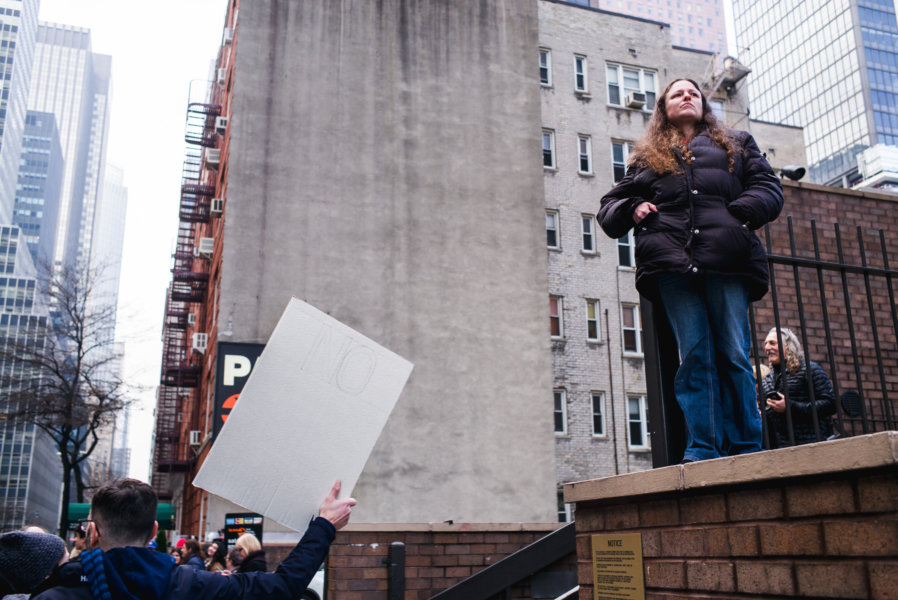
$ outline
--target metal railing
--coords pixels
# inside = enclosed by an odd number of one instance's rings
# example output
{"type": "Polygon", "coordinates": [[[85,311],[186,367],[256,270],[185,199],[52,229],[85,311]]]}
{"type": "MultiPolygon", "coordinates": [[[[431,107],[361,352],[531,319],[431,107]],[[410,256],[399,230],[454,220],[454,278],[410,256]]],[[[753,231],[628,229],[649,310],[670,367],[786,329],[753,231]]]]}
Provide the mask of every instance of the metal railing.
{"type": "MultiPolygon", "coordinates": [[[[898,375],[898,313],[895,302],[894,283],[898,270],[891,269],[885,231],[856,229],[853,243],[845,239],[837,222],[831,232],[820,232],[815,221],[809,221],[798,235],[791,216],[773,227],[766,225],[762,237],[767,248],[770,273],[770,293],[750,307],[752,362],[757,369],[763,361],[763,344],[769,328],[789,328],[796,332],[803,346],[806,360],[818,363],[827,373],[833,385],[836,411],[832,418],[836,436],[843,437],[898,428],[896,419],[898,375]]],[[[643,298],[641,307],[644,329],[647,388],[654,467],[676,464],[682,456],[686,440],[682,415],[673,395],[673,380],[678,363],[675,341],[663,311],[643,298]]],[[[790,440],[794,440],[791,410],[785,410],[790,440]]],[[[818,416],[813,406],[814,390],[808,377],[814,423],[818,416]]],[[[770,447],[770,433],[765,419],[765,447],[770,447]]]]}
{"type": "Polygon", "coordinates": [[[574,523],[569,523],[465,579],[453,586],[431,597],[430,600],[486,600],[500,595],[509,599],[511,587],[576,551],[576,536],[574,523]]]}

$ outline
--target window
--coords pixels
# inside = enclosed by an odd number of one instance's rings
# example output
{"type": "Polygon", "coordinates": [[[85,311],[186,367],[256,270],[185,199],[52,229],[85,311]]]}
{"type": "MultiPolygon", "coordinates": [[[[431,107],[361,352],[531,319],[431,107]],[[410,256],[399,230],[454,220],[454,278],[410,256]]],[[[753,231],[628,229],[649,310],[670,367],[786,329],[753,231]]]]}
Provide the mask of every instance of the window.
{"type": "Polygon", "coordinates": [[[581,55],[574,55],[574,82],[575,92],[584,93],[588,92],[587,81],[587,60],[585,56],[581,55]]]}
{"type": "Polygon", "coordinates": [[[601,340],[601,332],[599,319],[600,317],[600,304],[598,300],[588,300],[586,302],[587,339],[589,341],[597,342],[601,340]]]}
{"type": "Polygon", "coordinates": [[[628,440],[630,449],[643,449],[648,448],[649,440],[648,425],[646,415],[645,396],[628,396],[628,440]]]}
{"type": "Polygon", "coordinates": [[[542,140],[543,162],[544,168],[553,169],[556,167],[555,154],[555,140],[554,131],[545,129],[542,132],[542,140]]]}
{"type": "Polygon", "coordinates": [[[561,389],[556,389],[553,394],[554,396],[554,428],[555,433],[560,434],[566,433],[566,407],[565,390],[561,389]]]}
{"type": "Polygon", "coordinates": [[[641,344],[641,326],[639,320],[639,314],[638,305],[628,304],[622,305],[622,337],[623,349],[625,353],[642,353],[641,344]]]}
{"type": "Polygon", "coordinates": [[[562,297],[558,296],[550,296],[550,335],[554,338],[560,338],[563,334],[563,304],[562,297]]]}
{"type": "Polygon", "coordinates": [[[618,239],[619,266],[631,268],[635,266],[635,262],[633,236],[632,229],[623,236],[618,239]]]}
{"type": "Polygon", "coordinates": [[[594,215],[585,214],[581,215],[582,245],[582,252],[591,254],[595,253],[595,236],[594,232],[595,228],[595,219],[594,215]]]}
{"type": "Polygon", "coordinates": [[[605,436],[604,403],[604,395],[599,392],[591,392],[592,416],[592,436],[605,436]]]}
{"type": "Polygon", "coordinates": [[[557,510],[558,522],[571,522],[572,518],[571,511],[571,505],[564,502],[563,489],[558,489],[557,496],[557,510]]]}
{"type": "Polygon", "coordinates": [[[547,244],[547,248],[558,249],[560,246],[559,240],[558,217],[558,212],[553,210],[548,210],[546,213],[546,222],[547,244]]]}
{"type": "Polygon", "coordinates": [[[548,86],[552,86],[551,77],[551,53],[549,49],[541,48],[539,51],[539,72],[541,85],[548,86]]]}
{"type": "Polygon", "coordinates": [[[627,162],[630,154],[634,148],[633,143],[624,141],[612,141],[612,159],[613,177],[615,184],[625,176],[627,167],[627,162]]]}
{"type": "Polygon", "coordinates": [[[606,70],[608,85],[608,102],[614,105],[623,106],[626,96],[636,93],[645,93],[646,99],[643,109],[649,111],[654,109],[657,92],[656,87],[656,72],[637,68],[627,67],[619,65],[607,65],[606,70]]]}
{"type": "Polygon", "coordinates": [[[585,135],[578,135],[578,172],[581,174],[592,174],[591,153],[591,141],[589,136],[585,135]]]}

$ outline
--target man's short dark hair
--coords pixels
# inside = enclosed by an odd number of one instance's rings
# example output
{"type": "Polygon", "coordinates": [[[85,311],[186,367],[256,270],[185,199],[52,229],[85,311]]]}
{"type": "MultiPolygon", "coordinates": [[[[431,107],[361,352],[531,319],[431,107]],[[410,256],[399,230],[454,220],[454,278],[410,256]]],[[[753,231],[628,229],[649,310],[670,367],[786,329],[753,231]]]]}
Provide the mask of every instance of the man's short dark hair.
{"type": "Polygon", "coordinates": [[[135,542],[146,543],[153,534],[157,511],[157,497],[152,487],[145,483],[135,479],[121,478],[106,484],[99,489],[92,498],[91,507],[91,517],[99,523],[100,535],[119,542],[135,542]]]}

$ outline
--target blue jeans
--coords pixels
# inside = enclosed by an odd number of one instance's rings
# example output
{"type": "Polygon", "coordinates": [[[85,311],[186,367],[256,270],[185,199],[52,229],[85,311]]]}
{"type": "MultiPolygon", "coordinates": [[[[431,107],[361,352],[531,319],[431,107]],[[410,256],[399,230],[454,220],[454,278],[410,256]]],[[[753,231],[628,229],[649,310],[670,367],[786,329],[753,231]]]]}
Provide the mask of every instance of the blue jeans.
{"type": "Polygon", "coordinates": [[[749,360],[750,330],[748,319],[748,293],[745,285],[738,277],[718,275],[699,276],[684,274],[663,273],[656,277],[661,300],[677,341],[681,363],[675,377],[674,390],[688,429],[688,439],[684,458],[693,461],[760,451],[762,443],[762,426],[757,406],[755,381],[749,360]]]}

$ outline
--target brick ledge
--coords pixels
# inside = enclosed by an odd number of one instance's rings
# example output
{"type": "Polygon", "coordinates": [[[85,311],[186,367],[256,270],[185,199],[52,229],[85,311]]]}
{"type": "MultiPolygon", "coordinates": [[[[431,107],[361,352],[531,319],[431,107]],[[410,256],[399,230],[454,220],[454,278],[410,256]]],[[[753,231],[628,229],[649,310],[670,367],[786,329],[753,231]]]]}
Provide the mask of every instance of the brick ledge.
{"type": "Polygon", "coordinates": [[[740,456],[728,457],[585,481],[564,484],[564,500],[569,503],[612,500],[737,484],[826,474],[898,465],[898,430],[878,433],[740,456]]]}
{"type": "Polygon", "coordinates": [[[519,522],[503,523],[372,523],[350,523],[340,531],[351,532],[430,532],[443,533],[466,532],[479,532],[483,533],[500,532],[550,532],[566,524],[557,522],[539,523],[523,523],[519,522]]]}

